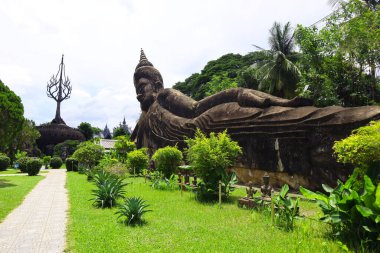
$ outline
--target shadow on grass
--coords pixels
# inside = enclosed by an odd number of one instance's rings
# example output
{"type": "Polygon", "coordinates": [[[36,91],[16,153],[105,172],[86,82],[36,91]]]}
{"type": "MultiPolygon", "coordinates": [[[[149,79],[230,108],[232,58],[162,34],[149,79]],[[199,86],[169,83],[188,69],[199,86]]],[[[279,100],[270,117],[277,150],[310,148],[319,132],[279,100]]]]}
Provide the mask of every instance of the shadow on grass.
{"type": "Polygon", "coordinates": [[[17,186],[16,184],[10,183],[9,183],[10,181],[6,179],[0,179],[0,188],[11,187],[17,186]]]}

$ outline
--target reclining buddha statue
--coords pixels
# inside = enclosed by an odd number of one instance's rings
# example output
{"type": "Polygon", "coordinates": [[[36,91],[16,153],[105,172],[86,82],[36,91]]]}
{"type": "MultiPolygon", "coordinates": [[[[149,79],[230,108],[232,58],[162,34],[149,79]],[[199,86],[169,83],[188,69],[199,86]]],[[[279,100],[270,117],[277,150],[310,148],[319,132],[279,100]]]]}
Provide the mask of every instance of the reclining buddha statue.
{"type": "Polygon", "coordinates": [[[312,106],[311,101],[299,97],[289,100],[277,97],[255,90],[243,88],[231,88],[197,101],[174,89],[164,88],[161,74],[146,57],[142,49],[140,60],[135,70],[134,77],[134,84],[142,112],[131,137],[136,143],[138,147],[147,147],[150,153],[161,147],[169,145],[176,145],[181,148],[185,148],[184,141],[185,137],[192,137],[198,127],[204,133],[227,131],[231,138],[238,142],[243,149],[243,154],[239,163],[234,168],[242,182],[261,180],[262,175],[266,172],[270,174],[274,185],[288,183],[291,187],[296,187],[301,184],[313,188],[317,187],[322,183],[334,183],[338,178],[343,179],[350,173],[350,169],[336,162],[331,148],[335,141],[348,136],[352,130],[380,117],[380,106],[369,106],[350,108],[335,106],[320,108],[312,106]]]}

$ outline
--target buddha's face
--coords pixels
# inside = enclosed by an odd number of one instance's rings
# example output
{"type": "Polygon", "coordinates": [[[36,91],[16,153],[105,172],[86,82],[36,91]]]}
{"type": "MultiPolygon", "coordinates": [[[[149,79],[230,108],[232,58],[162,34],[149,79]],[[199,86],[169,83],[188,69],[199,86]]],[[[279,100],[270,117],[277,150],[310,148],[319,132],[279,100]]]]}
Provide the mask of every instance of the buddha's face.
{"type": "Polygon", "coordinates": [[[149,108],[154,102],[156,98],[157,93],[154,85],[151,80],[150,80],[146,78],[140,78],[137,83],[136,85],[136,89],[137,99],[140,103],[140,106],[143,111],[147,111],[149,108]]]}

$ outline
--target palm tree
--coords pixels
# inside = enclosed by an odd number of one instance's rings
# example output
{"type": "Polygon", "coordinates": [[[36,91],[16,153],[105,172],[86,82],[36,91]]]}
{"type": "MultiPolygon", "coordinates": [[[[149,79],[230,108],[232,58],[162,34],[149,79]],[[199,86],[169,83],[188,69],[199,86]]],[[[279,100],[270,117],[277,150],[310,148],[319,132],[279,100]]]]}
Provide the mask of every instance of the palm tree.
{"type": "Polygon", "coordinates": [[[294,63],[297,57],[297,53],[295,53],[294,34],[291,27],[290,22],[288,22],[283,26],[279,23],[275,22],[270,31],[270,35],[269,39],[270,51],[257,46],[254,46],[266,52],[268,58],[260,63],[258,65],[258,70],[260,77],[260,83],[258,88],[263,91],[283,97],[290,98],[294,97],[295,93],[296,85],[301,75],[299,70],[294,63]]]}

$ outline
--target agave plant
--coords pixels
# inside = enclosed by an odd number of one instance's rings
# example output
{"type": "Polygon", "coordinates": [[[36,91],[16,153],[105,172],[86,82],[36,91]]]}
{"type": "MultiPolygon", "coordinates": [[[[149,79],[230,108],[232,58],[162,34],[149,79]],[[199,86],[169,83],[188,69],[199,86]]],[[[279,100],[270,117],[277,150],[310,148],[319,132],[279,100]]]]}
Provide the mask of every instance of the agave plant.
{"type": "Polygon", "coordinates": [[[123,183],[123,180],[116,178],[109,173],[102,171],[94,175],[94,181],[97,187],[97,189],[92,190],[92,195],[96,196],[92,199],[94,202],[93,204],[99,207],[103,208],[108,207],[113,207],[116,203],[117,198],[124,198],[125,191],[124,188],[128,183],[123,183]]]}
{"type": "Polygon", "coordinates": [[[145,209],[150,205],[146,204],[145,205],[146,201],[139,197],[131,197],[126,199],[125,204],[119,206],[119,210],[114,214],[119,214],[118,219],[123,218],[123,222],[127,225],[141,224],[143,220],[142,219],[143,214],[153,210],[149,210],[145,209]]]}

